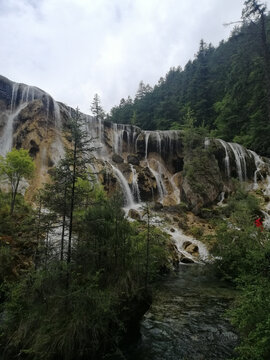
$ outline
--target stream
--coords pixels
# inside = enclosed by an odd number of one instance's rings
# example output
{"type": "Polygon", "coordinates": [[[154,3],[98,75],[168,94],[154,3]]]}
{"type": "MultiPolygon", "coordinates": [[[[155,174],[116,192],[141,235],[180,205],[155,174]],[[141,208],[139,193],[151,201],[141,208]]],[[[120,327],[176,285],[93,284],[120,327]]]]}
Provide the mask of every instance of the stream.
{"type": "Polygon", "coordinates": [[[154,295],[153,303],[148,311],[144,316],[141,323],[141,338],[137,344],[129,348],[127,358],[129,360],[223,360],[232,358],[233,350],[237,343],[237,336],[232,327],[224,317],[224,313],[234,296],[235,291],[209,274],[207,266],[201,265],[181,265],[176,273],[164,279],[154,295]]]}

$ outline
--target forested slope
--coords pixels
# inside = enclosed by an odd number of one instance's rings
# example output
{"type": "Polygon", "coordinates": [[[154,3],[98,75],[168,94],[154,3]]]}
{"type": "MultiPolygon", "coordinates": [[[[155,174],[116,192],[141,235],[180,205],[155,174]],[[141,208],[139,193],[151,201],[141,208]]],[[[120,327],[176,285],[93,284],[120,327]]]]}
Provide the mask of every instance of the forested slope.
{"type": "Polygon", "coordinates": [[[203,126],[209,130],[210,135],[222,138],[227,141],[233,141],[238,142],[266,156],[270,156],[270,147],[268,139],[270,138],[270,126],[269,117],[270,111],[269,100],[270,86],[269,88],[270,19],[269,15],[255,13],[253,17],[246,18],[233,30],[229,39],[221,42],[216,48],[201,40],[199,49],[193,61],[189,61],[183,70],[181,67],[173,68],[153,88],[141,82],[134,100],[129,97],[121,100],[120,104],[112,109],[109,117],[111,121],[121,123],[131,123],[148,130],[180,129],[188,125],[203,126]]]}

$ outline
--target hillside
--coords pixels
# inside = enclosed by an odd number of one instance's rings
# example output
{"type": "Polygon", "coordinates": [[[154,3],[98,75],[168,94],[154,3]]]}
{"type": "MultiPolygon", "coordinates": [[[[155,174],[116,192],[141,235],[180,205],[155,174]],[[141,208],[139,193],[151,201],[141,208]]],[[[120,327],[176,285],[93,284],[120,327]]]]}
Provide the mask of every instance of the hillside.
{"type": "Polygon", "coordinates": [[[268,111],[269,88],[268,84],[270,39],[270,16],[264,18],[265,24],[265,43],[263,37],[260,19],[255,22],[247,21],[234,28],[229,39],[221,42],[216,48],[201,40],[199,49],[193,61],[189,61],[183,69],[179,67],[171,69],[153,88],[141,82],[135,98],[122,99],[119,105],[111,109],[109,117],[111,121],[119,123],[130,123],[147,130],[156,130],[181,129],[190,122],[196,127],[205,126],[212,136],[239,143],[266,156],[270,155],[269,137],[270,133],[269,110],[268,111]]]}

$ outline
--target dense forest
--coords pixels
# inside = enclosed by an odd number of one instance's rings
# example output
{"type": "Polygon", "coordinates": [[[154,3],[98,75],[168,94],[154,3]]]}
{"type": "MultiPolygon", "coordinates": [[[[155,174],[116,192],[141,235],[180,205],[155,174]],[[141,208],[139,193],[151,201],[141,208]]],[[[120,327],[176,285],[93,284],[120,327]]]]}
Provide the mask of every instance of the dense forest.
{"type": "Polygon", "coordinates": [[[111,121],[121,123],[130,123],[147,130],[158,130],[180,129],[191,123],[196,127],[203,126],[209,130],[209,135],[229,141],[237,142],[266,156],[270,155],[269,139],[270,135],[270,102],[270,83],[269,79],[270,69],[270,17],[266,15],[266,9],[261,6],[257,8],[252,6],[250,0],[242,13],[242,20],[233,30],[229,39],[221,42],[216,48],[202,40],[194,60],[187,63],[183,70],[181,67],[173,68],[153,88],[141,82],[134,100],[129,97],[121,100],[119,106],[112,108],[109,117],[111,121]]]}
{"type": "Polygon", "coordinates": [[[27,150],[14,148],[4,157],[0,157],[0,172],[1,180],[5,179],[11,188],[10,192],[0,191],[0,345],[1,359],[16,359],[18,354],[21,359],[90,359],[109,358],[115,354],[121,355],[120,346],[127,335],[131,337],[138,329],[140,319],[151,303],[151,285],[155,279],[172,268],[172,261],[170,261],[168,236],[149,224],[150,215],[148,207],[145,208],[146,221],[130,223],[124,215],[122,194],[115,192],[114,196],[108,197],[101,185],[95,182],[93,173],[89,173],[87,165],[92,161],[92,153],[95,149],[83,130],[83,122],[78,109],[69,122],[69,130],[66,135],[69,142],[65,155],[54,168],[50,170],[51,181],[36,192],[32,205],[26,202],[19,189],[22,179],[31,179],[34,173],[34,163],[27,150]]]}

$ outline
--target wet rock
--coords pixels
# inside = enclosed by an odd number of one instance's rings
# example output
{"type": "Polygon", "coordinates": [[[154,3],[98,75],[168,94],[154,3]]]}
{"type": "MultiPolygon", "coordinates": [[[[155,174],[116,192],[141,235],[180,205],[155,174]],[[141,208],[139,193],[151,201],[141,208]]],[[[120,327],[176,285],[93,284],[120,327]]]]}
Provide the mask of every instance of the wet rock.
{"type": "Polygon", "coordinates": [[[142,168],[141,167],[137,169],[138,177],[138,184],[140,192],[141,198],[143,201],[152,200],[154,200],[153,199],[157,192],[157,188],[156,181],[153,175],[149,169],[148,167],[142,168]]]}
{"type": "Polygon", "coordinates": [[[188,264],[193,264],[194,262],[194,260],[190,258],[183,256],[180,260],[181,263],[188,264]]]}
{"type": "Polygon", "coordinates": [[[154,212],[155,211],[159,211],[163,209],[163,205],[159,202],[155,202],[155,203],[153,207],[154,212]]]}
{"type": "Polygon", "coordinates": [[[114,153],[112,156],[113,163],[114,162],[119,164],[124,162],[124,159],[119,155],[114,153]]]}
{"type": "Polygon", "coordinates": [[[37,152],[39,152],[39,145],[35,142],[36,141],[32,139],[31,141],[30,139],[30,143],[31,149],[30,147],[29,153],[32,157],[36,157],[37,152]]]}
{"type": "Polygon", "coordinates": [[[134,209],[130,209],[128,213],[128,216],[133,219],[136,220],[141,220],[141,216],[138,211],[134,209]]]}
{"type": "Polygon", "coordinates": [[[127,158],[128,163],[133,165],[138,166],[140,164],[140,160],[139,160],[138,156],[131,154],[132,155],[128,155],[127,158]]]}
{"type": "Polygon", "coordinates": [[[189,253],[194,256],[198,256],[199,254],[199,250],[197,245],[191,243],[191,245],[190,243],[187,247],[186,245],[185,251],[189,253]]]}
{"type": "Polygon", "coordinates": [[[167,207],[175,207],[173,206],[177,205],[177,199],[175,199],[173,195],[168,195],[164,198],[163,203],[163,205],[167,207]]]}
{"type": "Polygon", "coordinates": [[[185,241],[183,244],[183,248],[185,249],[193,243],[190,241],[185,241]]]}

